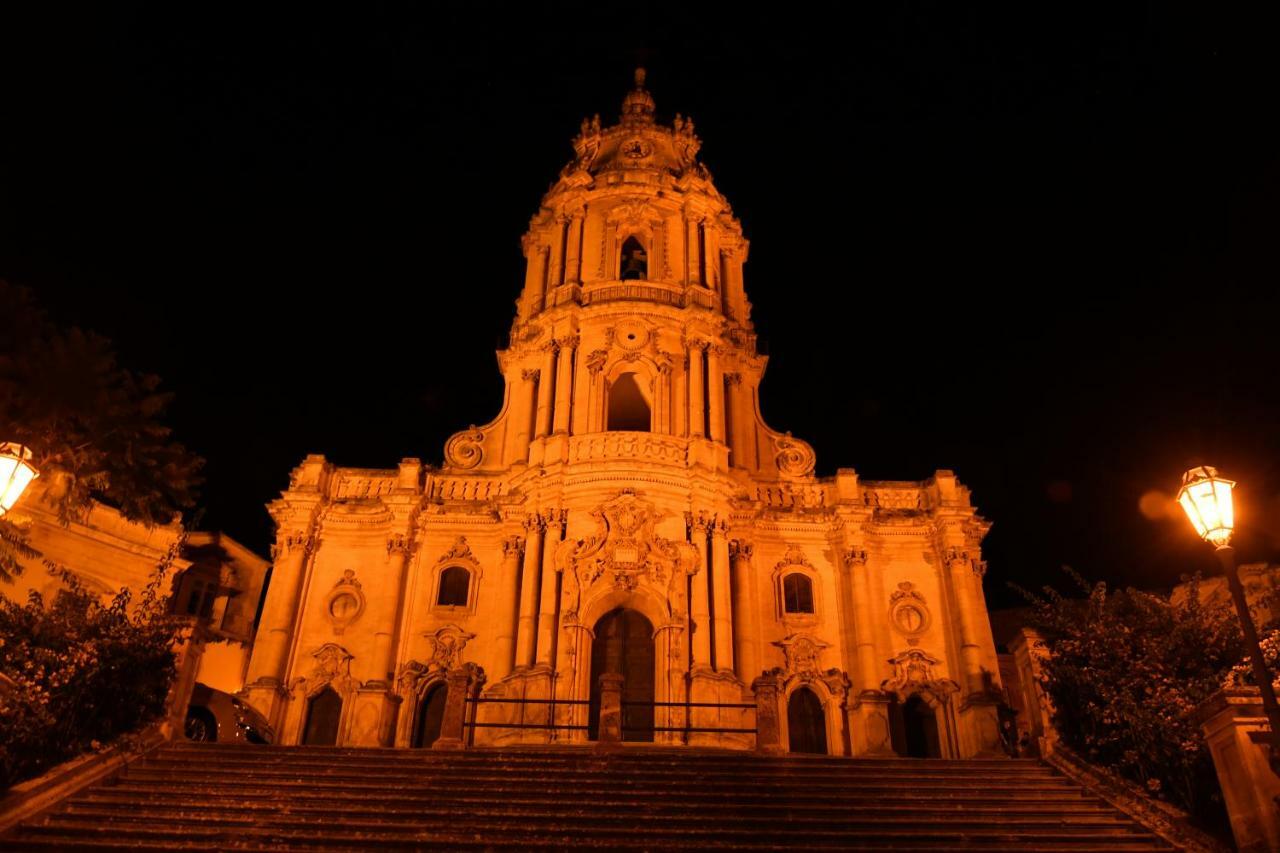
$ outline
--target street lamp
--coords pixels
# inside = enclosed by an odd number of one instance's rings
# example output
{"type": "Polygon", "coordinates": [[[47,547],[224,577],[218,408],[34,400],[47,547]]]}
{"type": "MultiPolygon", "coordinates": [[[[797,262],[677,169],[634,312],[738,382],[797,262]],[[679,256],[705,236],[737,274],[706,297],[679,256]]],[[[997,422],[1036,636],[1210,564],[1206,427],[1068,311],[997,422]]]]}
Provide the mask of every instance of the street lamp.
{"type": "Polygon", "coordinates": [[[0,516],[5,515],[21,496],[29,484],[39,475],[37,470],[31,465],[32,451],[27,447],[16,442],[0,443],[0,516]]]}
{"type": "Polygon", "coordinates": [[[1234,550],[1229,543],[1235,526],[1232,493],[1235,483],[1219,476],[1217,470],[1208,466],[1199,466],[1186,472],[1177,498],[1200,537],[1214,545],[1216,554],[1224,570],[1236,609],[1251,660],[1254,675],[1271,730],[1271,766],[1280,774],[1280,707],[1277,703],[1270,675],[1264,661],[1257,633],[1237,570],[1234,550]]]}

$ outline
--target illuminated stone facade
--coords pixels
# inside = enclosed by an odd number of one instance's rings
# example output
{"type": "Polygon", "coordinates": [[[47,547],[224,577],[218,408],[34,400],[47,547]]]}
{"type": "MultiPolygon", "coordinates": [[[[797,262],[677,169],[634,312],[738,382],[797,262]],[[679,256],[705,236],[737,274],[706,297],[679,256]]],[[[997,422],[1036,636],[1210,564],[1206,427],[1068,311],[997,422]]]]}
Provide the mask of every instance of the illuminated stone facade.
{"type": "Polygon", "coordinates": [[[749,244],[698,155],[700,142],[689,119],[660,124],[640,73],[615,126],[584,120],[571,161],[545,196],[522,241],[528,269],[507,348],[497,354],[507,391],[498,417],[450,437],[439,469],[408,458],[393,470],[342,469],[312,455],[293,471],[288,489],[269,507],[278,529],[273,575],[251,662],[247,695],[274,723],[284,740],[409,746],[430,739],[429,709],[448,673],[470,665],[485,698],[555,699],[561,704],[479,704],[478,721],[575,724],[587,729],[477,727],[474,743],[580,742],[594,737],[593,706],[564,703],[591,699],[602,672],[622,672],[624,700],[667,704],[628,706],[628,725],[676,731],[630,731],[631,739],[751,748],[752,734],[683,730],[753,727],[754,710],[682,703],[752,704],[757,677],[776,689],[783,744],[835,754],[887,754],[902,713],[930,715],[929,750],[948,757],[995,753],[999,746],[993,695],[998,669],[984,602],[980,545],[988,527],[953,474],[942,470],[924,482],[866,482],[849,468],[820,479],[810,445],[764,424],[757,396],[767,359],[758,353],[742,276],[749,244]]]}

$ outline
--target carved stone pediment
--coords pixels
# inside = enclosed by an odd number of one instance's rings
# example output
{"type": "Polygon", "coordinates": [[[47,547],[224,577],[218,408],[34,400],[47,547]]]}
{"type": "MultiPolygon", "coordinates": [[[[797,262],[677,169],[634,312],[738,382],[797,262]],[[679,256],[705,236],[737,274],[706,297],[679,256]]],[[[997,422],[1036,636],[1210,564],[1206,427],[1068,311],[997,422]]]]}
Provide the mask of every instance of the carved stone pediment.
{"type": "Polygon", "coordinates": [[[312,652],[313,662],[310,673],[306,676],[293,679],[289,686],[290,690],[296,691],[300,690],[307,695],[312,695],[321,690],[327,685],[331,685],[340,692],[349,691],[354,685],[350,673],[351,662],[355,657],[344,648],[334,643],[327,643],[312,652]]]}
{"type": "Polygon", "coordinates": [[[658,537],[653,529],[661,516],[652,504],[642,499],[632,490],[626,489],[591,513],[597,527],[592,536],[577,540],[564,540],[555,552],[555,569],[564,572],[562,608],[567,620],[576,619],[582,595],[600,587],[633,591],[643,582],[663,591],[673,618],[685,613],[685,577],[698,571],[700,561],[697,549],[685,542],[676,542],[658,537]]]}
{"type": "Polygon", "coordinates": [[[821,669],[820,662],[821,652],[830,645],[818,638],[803,634],[792,634],[783,640],[772,643],[783,650],[786,662],[786,672],[791,674],[816,673],[821,669]]]}
{"type": "Polygon", "coordinates": [[[448,670],[460,665],[460,656],[466,645],[475,635],[467,632],[458,626],[454,625],[447,625],[435,631],[424,633],[431,650],[431,656],[428,666],[448,670]]]}
{"type": "Polygon", "coordinates": [[[912,695],[918,694],[922,696],[931,704],[945,703],[949,701],[950,697],[959,691],[959,685],[949,679],[935,677],[935,667],[940,661],[920,649],[913,648],[899,654],[888,661],[894,666],[894,676],[882,682],[882,689],[895,695],[903,702],[912,695]]]}

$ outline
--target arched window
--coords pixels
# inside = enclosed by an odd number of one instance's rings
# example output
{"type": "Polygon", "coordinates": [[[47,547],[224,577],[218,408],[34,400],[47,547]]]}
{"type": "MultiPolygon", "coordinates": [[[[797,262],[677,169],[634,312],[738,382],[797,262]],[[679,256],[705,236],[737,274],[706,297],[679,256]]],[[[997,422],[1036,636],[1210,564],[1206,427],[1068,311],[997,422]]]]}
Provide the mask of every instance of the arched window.
{"type": "Polygon", "coordinates": [[[784,609],[786,613],[814,613],[812,582],[808,577],[799,573],[787,574],[783,581],[784,609]]]}
{"type": "Polygon", "coordinates": [[[467,569],[457,566],[450,566],[441,573],[437,603],[443,606],[467,606],[470,583],[470,574],[467,569]]]}
{"type": "Polygon", "coordinates": [[[651,416],[649,406],[633,373],[622,373],[608,388],[607,410],[608,416],[606,429],[610,431],[651,431],[651,416]]]}
{"type": "Polygon", "coordinates": [[[627,239],[622,246],[620,268],[620,280],[647,280],[647,254],[643,246],[637,238],[633,236],[627,239]]]}

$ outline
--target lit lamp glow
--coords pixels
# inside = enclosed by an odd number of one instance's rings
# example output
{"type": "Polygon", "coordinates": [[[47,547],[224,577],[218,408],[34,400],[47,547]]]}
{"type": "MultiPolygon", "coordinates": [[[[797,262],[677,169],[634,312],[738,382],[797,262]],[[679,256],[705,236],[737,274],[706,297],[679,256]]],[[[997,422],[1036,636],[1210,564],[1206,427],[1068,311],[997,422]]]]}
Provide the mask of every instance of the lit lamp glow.
{"type": "Polygon", "coordinates": [[[6,514],[18,500],[31,482],[38,476],[38,471],[31,465],[32,452],[27,446],[11,442],[0,444],[0,516],[6,514]]]}
{"type": "Polygon", "coordinates": [[[1217,547],[1223,547],[1229,544],[1234,529],[1234,516],[1232,494],[1235,482],[1220,477],[1216,469],[1208,466],[1199,466],[1186,472],[1177,498],[1199,536],[1217,547]]]}
{"type": "Polygon", "coordinates": [[[1237,613],[1257,688],[1269,723],[1271,744],[1269,760],[1272,770],[1280,776],[1280,706],[1277,702],[1270,674],[1266,666],[1244,588],[1239,578],[1234,549],[1230,544],[1234,526],[1232,490],[1236,483],[1219,476],[1217,470],[1206,465],[1186,471],[1177,498],[1200,537],[1215,546],[1215,553],[1224,571],[1237,613]]]}

